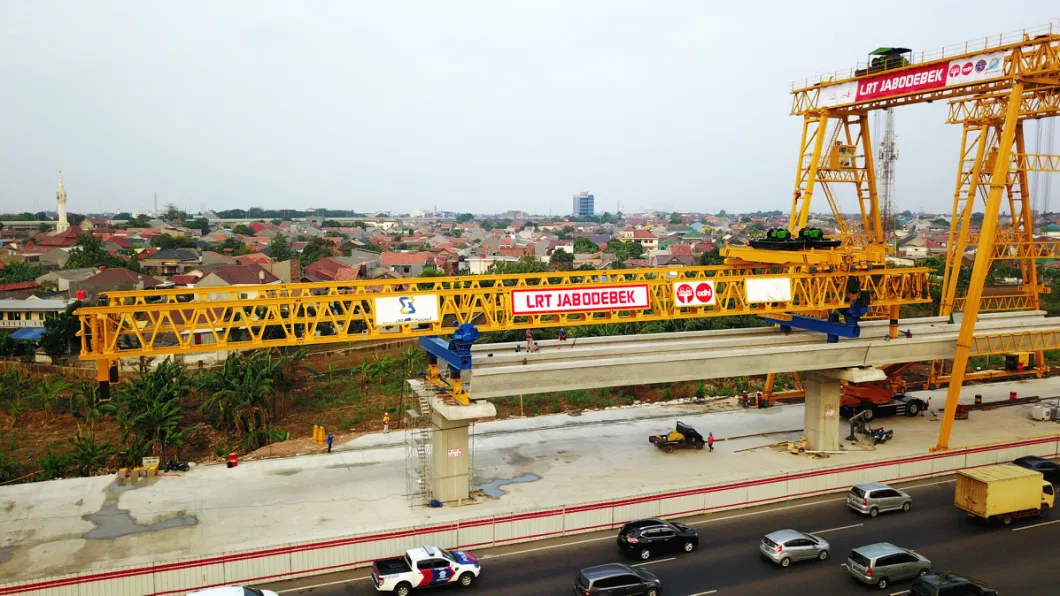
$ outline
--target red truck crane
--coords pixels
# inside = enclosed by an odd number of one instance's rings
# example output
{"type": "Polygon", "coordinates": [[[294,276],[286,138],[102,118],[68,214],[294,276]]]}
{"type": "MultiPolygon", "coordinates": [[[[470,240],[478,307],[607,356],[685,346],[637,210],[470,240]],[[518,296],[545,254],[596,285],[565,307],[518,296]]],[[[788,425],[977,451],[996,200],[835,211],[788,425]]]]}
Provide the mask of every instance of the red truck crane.
{"type": "Polygon", "coordinates": [[[867,419],[879,416],[902,415],[915,416],[927,408],[927,402],[918,398],[905,395],[906,383],[900,375],[919,363],[913,362],[888,365],[880,368],[887,375],[884,380],[855,383],[843,383],[841,390],[840,415],[846,418],[850,418],[864,411],[868,411],[867,419]]]}

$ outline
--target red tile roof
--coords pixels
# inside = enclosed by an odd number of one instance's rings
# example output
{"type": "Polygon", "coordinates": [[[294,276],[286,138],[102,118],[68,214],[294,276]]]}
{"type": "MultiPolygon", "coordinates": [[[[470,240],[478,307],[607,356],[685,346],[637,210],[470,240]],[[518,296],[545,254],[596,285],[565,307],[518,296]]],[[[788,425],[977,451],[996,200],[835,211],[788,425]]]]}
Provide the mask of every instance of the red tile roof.
{"type": "Polygon", "coordinates": [[[677,244],[669,245],[669,249],[672,255],[689,256],[693,256],[693,247],[690,245],[677,244]]]}
{"type": "Polygon", "coordinates": [[[27,282],[21,282],[5,284],[0,284],[0,292],[5,291],[11,291],[28,290],[38,288],[39,284],[34,281],[29,281],[27,282]]]}
{"type": "Polygon", "coordinates": [[[634,240],[643,239],[655,239],[655,236],[648,230],[639,229],[637,230],[633,230],[633,236],[632,236],[634,240]]]}
{"type": "Polygon", "coordinates": [[[202,277],[197,275],[174,275],[169,277],[169,281],[177,285],[193,285],[202,277]]]}
{"type": "Polygon", "coordinates": [[[355,268],[343,262],[331,257],[326,257],[315,262],[304,269],[302,273],[324,280],[350,280],[357,279],[360,268],[355,268]]]}
{"type": "Polygon", "coordinates": [[[272,259],[267,256],[267,255],[259,253],[254,253],[252,254],[244,255],[235,257],[235,262],[241,265],[248,265],[253,264],[264,265],[273,263],[272,259]]]}

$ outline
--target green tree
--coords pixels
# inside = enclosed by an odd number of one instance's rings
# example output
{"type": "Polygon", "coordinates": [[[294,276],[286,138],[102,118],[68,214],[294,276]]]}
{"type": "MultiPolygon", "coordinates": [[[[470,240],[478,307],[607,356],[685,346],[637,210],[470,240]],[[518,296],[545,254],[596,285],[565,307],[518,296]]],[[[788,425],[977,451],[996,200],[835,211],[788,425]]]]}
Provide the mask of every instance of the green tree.
{"type": "Polygon", "coordinates": [[[314,237],[309,239],[306,245],[301,252],[300,261],[302,266],[305,267],[323,258],[334,255],[334,248],[331,242],[322,237],[314,237]]]}
{"type": "Polygon", "coordinates": [[[224,254],[226,251],[231,252],[232,255],[239,255],[248,254],[251,252],[239,238],[234,236],[230,236],[220,243],[208,248],[207,251],[224,254]]]}
{"type": "Polygon", "coordinates": [[[146,228],[150,227],[151,223],[151,218],[145,214],[140,214],[135,217],[129,220],[128,223],[129,227],[134,228],[146,228]]]}
{"type": "Polygon", "coordinates": [[[279,438],[279,433],[286,434],[271,428],[271,421],[275,416],[275,405],[273,399],[277,390],[289,390],[293,383],[293,374],[289,369],[292,362],[304,355],[305,351],[277,358],[273,352],[253,351],[244,354],[234,353],[230,354],[220,369],[203,376],[197,384],[207,396],[200,407],[200,412],[207,416],[214,428],[234,434],[244,449],[251,450],[259,448],[279,438]]]}
{"type": "Polygon", "coordinates": [[[669,217],[669,224],[674,225],[679,225],[683,223],[683,219],[681,215],[676,212],[672,212],[669,217]]]}
{"type": "Polygon", "coordinates": [[[187,214],[179,209],[175,204],[170,203],[165,206],[165,210],[162,216],[166,221],[178,220],[183,222],[188,218],[187,214]]]}
{"type": "Polygon", "coordinates": [[[600,249],[599,245],[587,238],[578,236],[574,238],[573,247],[575,253],[594,253],[599,251],[600,249]]]}
{"type": "Polygon", "coordinates": [[[111,217],[111,221],[120,220],[128,221],[132,219],[132,216],[130,212],[121,212],[111,217]]]}
{"type": "Polygon", "coordinates": [[[47,272],[41,266],[24,262],[12,262],[4,265],[4,269],[0,269],[0,283],[6,284],[11,283],[17,283],[33,281],[47,272]]]}
{"type": "Polygon", "coordinates": [[[618,239],[611,239],[608,243],[606,248],[607,252],[615,254],[618,259],[623,261],[633,259],[639,259],[643,257],[645,252],[643,245],[635,241],[622,241],[618,239]]]}
{"type": "Polygon", "coordinates": [[[559,270],[569,270],[571,267],[574,260],[574,254],[564,250],[554,250],[549,260],[550,265],[559,270]]]}
{"type": "Polygon", "coordinates": [[[152,246],[161,249],[197,248],[197,243],[195,239],[183,236],[179,236],[170,234],[158,234],[151,239],[152,246]]]}
{"type": "Polygon", "coordinates": [[[67,306],[65,311],[52,318],[46,320],[44,324],[44,331],[39,342],[45,353],[52,358],[53,362],[60,363],[63,358],[77,350],[80,343],[76,335],[81,329],[80,320],[73,313],[82,306],[82,301],[76,301],[67,306]]]}
{"type": "Polygon", "coordinates": [[[232,228],[232,233],[238,235],[249,236],[253,236],[254,234],[253,230],[245,224],[239,224],[232,228]]]}
{"type": "Polygon", "coordinates": [[[489,269],[489,274],[516,274],[546,272],[549,268],[548,264],[541,262],[530,256],[524,256],[520,260],[515,262],[509,261],[496,261],[492,263],[489,269]]]}
{"type": "Polygon", "coordinates": [[[68,439],[73,448],[69,460],[70,464],[80,476],[90,476],[104,467],[114,452],[109,442],[97,442],[95,436],[91,436],[79,434],[68,439]]]}
{"type": "Polygon", "coordinates": [[[45,223],[43,222],[38,225],[38,232],[40,233],[44,233],[48,232],[51,228],[51,224],[45,223]]]}
{"type": "Polygon", "coordinates": [[[699,256],[698,265],[703,266],[712,266],[724,264],[724,258],[720,254],[720,246],[716,246],[709,251],[703,253],[699,256]]]}
{"type": "Polygon", "coordinates": [[[120,268],[125,266],[126,262],[119,258],[110,254],[104,249],[102,241],[94,236],[91,232],[82,232],[78,236],[74,246],[69,252],[69,258],[65,266],[66,269],[72,269],[93,267],[120,268]]]}
{"type": "Polygon", "coordinates": [[[164,458],[174,451],[179,456],[179,448],[183,443],[188,429],[183,428],[185,412],[181,402],[190,392],[193,386],[184,367],[168,357],[152,369],[142,362],[138,376],[131,376],[131,381],[121,384],[116,391],[117,422],[120,429],[124,460],[129,465],[139,465],[141,458],[153,452],[164,458]]]}
{"type": "Polygon", "coordinates": [[[460,223],[465,223],[474,220],[474,215],[470,213],[462,213],[456,216],[455,222],[460,223]]]}
{"type": "Polygon", "coordinates": [[[289,260],[295,258],[287,237],[284,233],[277,233],[270,241],[268,245],[268,253],[270,258],[275,262],[280,262],[289,260]]]}

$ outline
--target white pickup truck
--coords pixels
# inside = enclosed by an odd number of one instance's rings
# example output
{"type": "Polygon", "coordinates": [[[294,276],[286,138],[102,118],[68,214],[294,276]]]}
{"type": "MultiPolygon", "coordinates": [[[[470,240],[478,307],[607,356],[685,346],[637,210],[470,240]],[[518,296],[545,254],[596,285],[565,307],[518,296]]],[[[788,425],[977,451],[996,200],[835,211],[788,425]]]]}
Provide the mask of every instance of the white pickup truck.
{"type": "Polygon", "coordinates": [[[466,551],[448,551],[434,546],[426,545],[421,547],[408,550],[403,557],[381,560],[373,563],[372,574],[373,583],[377,591],[393,592],[398,596],[407,596],[413,589],[442,586],[457,583],[463,587],[470,587],[480,574],[480,566],[477,559],[466,551]]]}

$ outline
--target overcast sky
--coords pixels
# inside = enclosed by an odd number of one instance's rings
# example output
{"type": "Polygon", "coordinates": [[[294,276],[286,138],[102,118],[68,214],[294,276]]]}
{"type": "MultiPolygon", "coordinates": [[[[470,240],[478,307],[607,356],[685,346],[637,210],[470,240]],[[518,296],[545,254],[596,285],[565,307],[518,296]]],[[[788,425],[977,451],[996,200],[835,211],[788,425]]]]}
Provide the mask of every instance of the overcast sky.
{"type": "MultiPolygon", "coordinates": [[[[647,0],[305,1],[76,2],[45,0],[0,0],[0,212],[53,209],[57,170],[63,169],[71,211],[151,210],[153,194],[187,208],[337,208],[404,211],[434,208],[490,213],[511,209],[560,214],[570,211],[572,193],[593,190],[598,211],[658,209],[692,211],[789,209],[802,121],[790,114],[790,81],[851,65],[877,46],[905,46],[920,51],[1044,23],[1060,15],[1057,0],[736,2],[647,0]]],[[[904,107],[896,112],[900,151],[897,173],[899,209],[950,211],[960,138],[959,127],[945,124],[945,104],[904,107]]]]}

